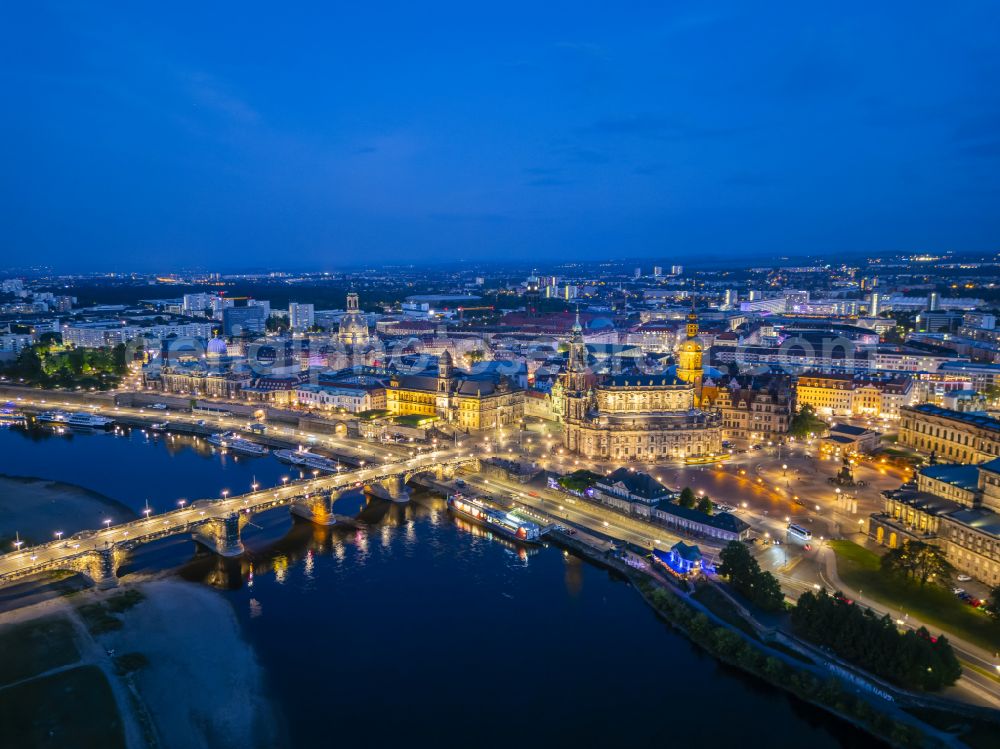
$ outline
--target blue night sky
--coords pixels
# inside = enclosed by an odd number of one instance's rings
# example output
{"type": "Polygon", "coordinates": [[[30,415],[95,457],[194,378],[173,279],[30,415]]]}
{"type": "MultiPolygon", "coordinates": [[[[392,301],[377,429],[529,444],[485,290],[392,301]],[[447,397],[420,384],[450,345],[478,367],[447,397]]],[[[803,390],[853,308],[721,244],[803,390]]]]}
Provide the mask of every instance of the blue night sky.
{"type": "Polygon", "coordinates": [[[1000,249],[1000,6],[995,1],[842,3],[591,2],[296,2],[59,3],[37,0],[6,4],[0,15],[0,76],[2,80],[0,203],[4,265],[44,262],[74,270],[279,266],[325,269],[377,260],[510,259],[752,257],[813,252],[1000,249]]]}

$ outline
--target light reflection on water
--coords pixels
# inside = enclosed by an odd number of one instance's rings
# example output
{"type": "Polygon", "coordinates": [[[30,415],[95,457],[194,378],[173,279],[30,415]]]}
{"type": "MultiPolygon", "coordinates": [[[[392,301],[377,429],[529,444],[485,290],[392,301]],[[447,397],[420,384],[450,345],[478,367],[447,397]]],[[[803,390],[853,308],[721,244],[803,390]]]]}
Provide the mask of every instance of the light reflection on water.
{"type": "MultiPolygon", "coordinates": [[[[449,513],[442,500],[417,495],[403,507],[355,493],[337,499],[336,513],[352,504],[365,528],[323,527],[292,519],[284,508],[260,515],[245,531],[246,556],[224,560],[178,538],[140,549],[132,562],[133,569],[178,568],[183,577],[217,587],[231,602],[265,672],[272,696],[283,712],[293,747],[337,743],[376,746],[402,744],[493,747],[620,743],[712,745],[746,743],[749,731],[766,730],[768,747],[872,746],[870,739],[719,664],[664,627],[631,589],[605,572],[553,548],[523,547],[449,513]]],[[[217,496],[220,490],[257,482],[277,486],[289,468],[270,458],[240,460],[215,454],[198,443],[133,434],[119,437],[101,435],[33,441],[11,433],[0,433],[4,471],[76,482],[140,508],[139,485],[155,506],[168,506],[178,497],[217,496]]]]}

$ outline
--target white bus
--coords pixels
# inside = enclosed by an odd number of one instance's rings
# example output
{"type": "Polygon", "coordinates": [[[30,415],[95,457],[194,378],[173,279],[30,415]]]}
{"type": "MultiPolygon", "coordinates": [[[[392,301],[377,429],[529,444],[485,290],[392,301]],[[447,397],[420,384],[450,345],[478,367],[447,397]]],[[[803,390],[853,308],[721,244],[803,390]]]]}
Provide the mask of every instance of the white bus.
{"type": "Polygon", "coordinates": [[[793,523],[788,523],[787,530],[788,535],[803,541],[809,541],[812,537],[812,532],[803,527],[793,523]]]}

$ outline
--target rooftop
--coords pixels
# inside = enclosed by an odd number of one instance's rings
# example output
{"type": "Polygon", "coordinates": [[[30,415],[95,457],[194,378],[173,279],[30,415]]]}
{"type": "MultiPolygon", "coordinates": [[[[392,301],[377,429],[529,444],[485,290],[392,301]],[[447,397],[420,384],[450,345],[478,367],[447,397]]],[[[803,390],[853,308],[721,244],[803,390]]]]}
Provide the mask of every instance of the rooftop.
{"type": "MultiPolygon", "coordinates": [[[[923,468],[919,473],[924,476],[970,491],[978,490],[978,478],[980,466],[974,465],[950,464],[937,464],[923,468]]],[[[989,469],[1000,473],[1000,460],[994,460],[995,467],[989,469]]]]}
{"type": "Polygon", "coordinates": [[[673,494],[670,490],[647,473],[633,471],[624,467],[618,469],[606,477],[598,481],[598,485],[612,486],[617,483],[622,483],[631,494],[649,499],[658,498],[673,494]]]}
{"type": "Polygon", "coordinates": [[[907,410],[962,422],[973,426],[996,431],[1000,431],[1000,420],[991,417],[948,409],[925,403],[915,406],[903,407],[907,410]]]}

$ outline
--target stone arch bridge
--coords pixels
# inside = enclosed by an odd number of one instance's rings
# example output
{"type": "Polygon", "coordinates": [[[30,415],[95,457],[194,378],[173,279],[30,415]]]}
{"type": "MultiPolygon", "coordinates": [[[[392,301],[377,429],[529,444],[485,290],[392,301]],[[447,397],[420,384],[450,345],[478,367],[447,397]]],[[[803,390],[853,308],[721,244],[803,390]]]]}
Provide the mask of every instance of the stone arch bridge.
{"type": "Polygon", "coordinates": [[[362,488],[376,496],[396,502],[408,501],[407,483],[419,474],[432,474],[438,481],[453,477],[458,470],[478,471],[479,458],[464,456],[437,456],[430,454],[408,460],[339,473],[220,499],[200,499],[182,508],[98,530],[83,531],[70,538],[39,545],[0,556],[0,586],[37,573],[65,570],[82,573],[101,589],[117,585],[116,572],[132,549],[149,542],[179,534],[190,533],[195,541],[222,556],[235,557],[244,552],[239,533],[255,514],[286,504],[295,515],[319,524],[328,525],[344,520],[332,512],[333,500],[342,492],[362,488]]]}

